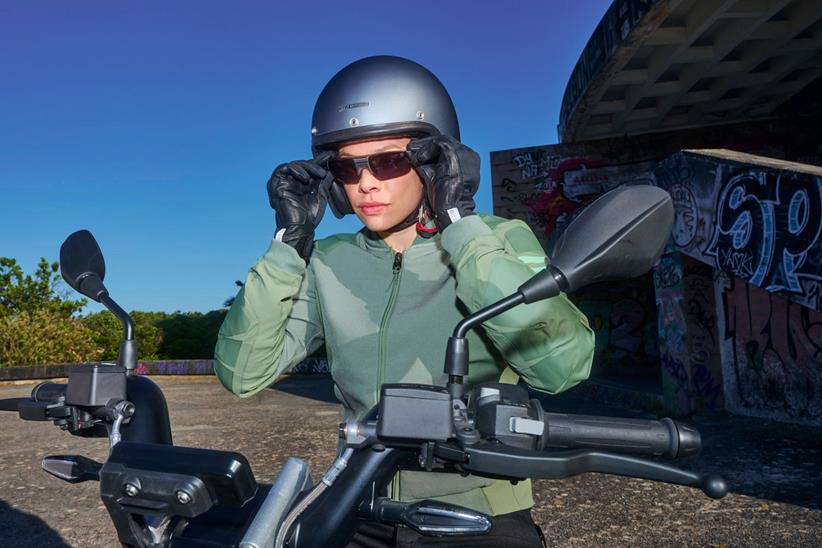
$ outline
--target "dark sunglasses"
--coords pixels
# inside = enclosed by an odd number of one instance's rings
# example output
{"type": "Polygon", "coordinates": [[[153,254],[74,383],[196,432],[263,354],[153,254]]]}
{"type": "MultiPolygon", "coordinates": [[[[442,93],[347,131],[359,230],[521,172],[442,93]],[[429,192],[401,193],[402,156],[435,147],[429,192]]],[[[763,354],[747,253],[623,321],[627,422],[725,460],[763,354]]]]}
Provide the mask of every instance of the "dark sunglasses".
{"type": "Polygon", "coordinates": [[[328,168],[337,181],[343,184],[358,184],[362,169],[367,168],[376,179],[382,181],[402,176],[408,173],[413,168],[408,151],[389,151],[360,157],[342,158],[335,158],[329,161],[328,168]]]}

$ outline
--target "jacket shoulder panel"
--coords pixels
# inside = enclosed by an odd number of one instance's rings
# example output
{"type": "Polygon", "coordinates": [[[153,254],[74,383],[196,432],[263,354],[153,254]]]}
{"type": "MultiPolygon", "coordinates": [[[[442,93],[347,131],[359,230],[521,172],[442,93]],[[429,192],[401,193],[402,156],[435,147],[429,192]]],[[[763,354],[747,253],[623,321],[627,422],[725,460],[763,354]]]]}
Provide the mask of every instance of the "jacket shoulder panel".
{"type": "Polygon", "coordinates": [[[505,244],[506,249],[514,254],[521,253],[534,253],[542,255],[544,251],[536,236],[528,224],[519,219],[509,219],[492,215],[480,214],[480,217],[483,221],[505,244]]]}
{"type": "Polygon", "coordinates": [[[316,240],[314,246],[314,251],[321,254],[326,254],[338,247],[351,245],[359,247],[357,243],[357,234],[345,233],[338,234],[335,234],[319,240],[316,240]]]}

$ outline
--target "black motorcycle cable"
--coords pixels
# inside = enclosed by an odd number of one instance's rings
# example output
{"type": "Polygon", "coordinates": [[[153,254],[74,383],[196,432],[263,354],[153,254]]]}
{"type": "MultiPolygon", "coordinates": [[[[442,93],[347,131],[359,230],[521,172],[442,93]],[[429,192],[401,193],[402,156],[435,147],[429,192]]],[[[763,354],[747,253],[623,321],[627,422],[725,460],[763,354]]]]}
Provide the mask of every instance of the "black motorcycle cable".
{"type": "Polygon", "coordinates": [[[320,481],[288,514],[282,524],[278,532],[274,546],[277,548],[282,548],[286,540],[288,532],[299,517],[327,488],[331,486],[342,471],[347,467],[349,459],[353,454],[354,448],[347,448],[332,464],[320,481]]]}

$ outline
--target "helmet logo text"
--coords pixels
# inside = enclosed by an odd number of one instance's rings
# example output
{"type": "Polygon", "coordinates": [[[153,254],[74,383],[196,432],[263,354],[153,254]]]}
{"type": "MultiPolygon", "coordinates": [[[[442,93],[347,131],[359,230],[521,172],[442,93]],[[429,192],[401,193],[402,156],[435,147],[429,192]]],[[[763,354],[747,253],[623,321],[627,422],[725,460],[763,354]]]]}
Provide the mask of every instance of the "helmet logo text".
{"type": "Polygon", "coordinates": [[[338,107],[338,111],[341,112],[352,109],[370,106],[370,102],[356,102],[343,105],[338,107]]]}

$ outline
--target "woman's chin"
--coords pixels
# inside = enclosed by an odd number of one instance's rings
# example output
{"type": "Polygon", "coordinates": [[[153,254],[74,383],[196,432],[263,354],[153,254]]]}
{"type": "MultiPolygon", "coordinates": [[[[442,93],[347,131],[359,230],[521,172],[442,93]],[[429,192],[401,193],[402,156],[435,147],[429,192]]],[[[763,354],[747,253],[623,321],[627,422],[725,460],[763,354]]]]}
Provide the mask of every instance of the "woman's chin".
{"type": "Polygon", "coordinates": [[[398,221],[394,219],[386,218],[383,216],[361,216],[360,219],[367,229],[375,233],[382,233],[393,232],[402,221],[403,220],[398,221]]]}
{"type": "Polygon", "coordinates": [[[368,217],[362,221],[366,228],[373,232],[378,233],[386,232],[391,230],[390,229],[394,227],[388,222],[383,219],[377,219],[372,217],[368,217]]]}

